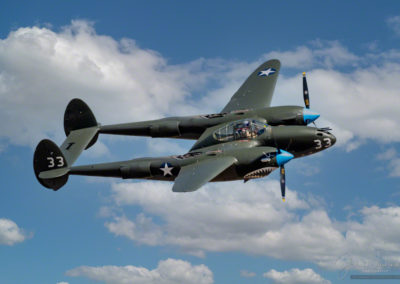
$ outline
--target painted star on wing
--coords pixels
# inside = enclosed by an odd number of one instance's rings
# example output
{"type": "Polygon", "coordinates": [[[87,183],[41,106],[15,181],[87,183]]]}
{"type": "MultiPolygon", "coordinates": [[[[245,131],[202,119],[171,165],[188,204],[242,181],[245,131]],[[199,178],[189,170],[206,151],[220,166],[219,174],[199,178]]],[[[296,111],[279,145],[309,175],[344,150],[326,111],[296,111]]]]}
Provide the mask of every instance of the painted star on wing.
{"type": "Polygon", "coordinates": [[[167,176],[168,175],[173,176],[172,171],[172,169],[175,167],[170,167],[170,164],[166,163],[164,163],[160,168],[161,171],[163,171],[163,176],[167,176]]]}
{"type": "Polygon", "coordinates": [[[258,74],[258,76],[268,76],[273,74],[277,71],[275,69],[270,67],[271,68],[269,68],[265,70],[260,71],[258,74]]]}

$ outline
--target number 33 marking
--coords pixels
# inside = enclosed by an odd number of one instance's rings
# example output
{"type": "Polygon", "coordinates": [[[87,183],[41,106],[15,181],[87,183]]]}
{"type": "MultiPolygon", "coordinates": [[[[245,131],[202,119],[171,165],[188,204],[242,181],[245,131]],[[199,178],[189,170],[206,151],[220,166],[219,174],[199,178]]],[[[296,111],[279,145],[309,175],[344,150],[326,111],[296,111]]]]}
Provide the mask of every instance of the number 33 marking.
{"type": "Polygon", "coordinates": [[[55,163],[55,161],[53,157],[47,157],[47,159],[49,162],[48,168],[52,168],[56,166],[59,167],[63,167],[65,163],[64,162],[64,158],[61,156],[57,156],[56,158],[57,162],[57,166],[55,163]]]}
{"type": "MultiPolygon", "coordinates": [[[[324,147],[327,148],[331,146],[331,139],[329,138],[324,138],[323,141],[325,142],[324,145],[325,143],[324,147]]],[[[315,149],[317,149],[317,150],[322,148],[322,141],[320,140],[314,140],[314,141],[316,144],[315,149]]]]}
{"type": "Polygon", "coordinates": [[[321,140],[314,140],[314,141],[316,144],[315,149],[317,149],[317,150],[322,148],[322,144],[321,140]]]}
{"type": "Polygon", "coordinates": [[[331,139],[329,138],[325,138],[323,139],[325,143],[326,143],[325,148],[327,148],[331,146],[331,139]]]}

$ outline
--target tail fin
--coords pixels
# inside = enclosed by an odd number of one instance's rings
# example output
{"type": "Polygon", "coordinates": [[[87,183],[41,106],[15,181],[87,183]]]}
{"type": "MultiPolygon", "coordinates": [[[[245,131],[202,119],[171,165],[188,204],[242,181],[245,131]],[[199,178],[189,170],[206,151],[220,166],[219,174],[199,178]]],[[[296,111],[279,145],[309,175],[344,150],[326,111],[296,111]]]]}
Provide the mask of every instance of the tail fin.
{"type": "Polygon", "coordinates": [[[40,142],[36,148],[34,155],[34,159],[33,164],[36,177],[41,184],[46,187],[52,189],[56,191],[66,183],[68,179],[68,171],[69,171],[67,162],[63,154],[60,149],[55,143],[47,139],[45,139],[40,142]]]}
{"type": "Polygon", "coordinates": [[[89,107],[81,99],[73,99],[67,106],[64,117],[64,128],[67,138],[59,148],[56,144],[51,141],[46,139],[41,141],[36,148],[34,156],[34,168],[35,174],[39,182],[45,187],[57,190],[63,186],[67,182],[69,169],[80,155],[84,149],[87,149],[97,141],[99,127],[95,118],[89,107]]]}
{"type": "MultiPolygon", "coordinates": [[[[98,124],[94,115],[88,106],[85,102],[77,98],[75,98],[69,102],[65,111],[64,116],[64,129],[66,136],[69,136],[70,132],[75,130],[97,126],[98,124]]],[[[98,138],[98,134],[93,137],[93,138],[86,147],[85,150],[91,147],[96,142],[98,138]]]]}

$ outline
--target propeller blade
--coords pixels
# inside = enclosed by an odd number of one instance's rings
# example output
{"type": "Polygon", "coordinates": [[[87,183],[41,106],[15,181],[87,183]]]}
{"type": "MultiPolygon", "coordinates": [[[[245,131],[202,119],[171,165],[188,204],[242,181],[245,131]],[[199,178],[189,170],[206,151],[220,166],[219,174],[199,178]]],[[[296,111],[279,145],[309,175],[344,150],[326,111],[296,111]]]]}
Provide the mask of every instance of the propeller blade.
{"type": "Polygon", "coordinates": [[[282,150],[278,148],[276,156],[276,161],[278,165],[280,168],[280,184],[281,188],[282,200],[285,201],[286,182],[285,175],[285,171],[284,164],[285,164],[294,158],[294,155],[286,151],[282,150]]]}
{"type": "Polygon", "coordinates": [[[309,95],[308,87],[307,85],[306,74],[307,73],[303,72],[303,95],[305,106],[308,110],[310,106],[309,95]]]}
{"type": "Polygon", "coordinates": [[[283,164],[280,168],[280,182],[281,190],[282,200],[285,201],[285,193],[286,187],[285,170],[284,166],[283,164]]]}

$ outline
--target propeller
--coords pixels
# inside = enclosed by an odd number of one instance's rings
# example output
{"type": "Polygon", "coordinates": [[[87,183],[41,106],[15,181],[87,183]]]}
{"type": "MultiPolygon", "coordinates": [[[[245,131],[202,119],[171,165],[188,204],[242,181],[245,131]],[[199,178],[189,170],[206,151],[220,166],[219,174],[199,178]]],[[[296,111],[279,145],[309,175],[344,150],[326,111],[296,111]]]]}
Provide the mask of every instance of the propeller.
{"type": "Polygon", "coordinates": [[[276,140],[274,136],[273,137],[274,142],[277,150],[276,155],[276,162],[280,168],[280,180],[281,192],[282,200],[285,201],[286,183],[285,170],[284,165],[292,159],[294,158],[294,155],[286,151],[279,148],[276,140]]]}
{"type": "Polygon", "coordinates": [[[280,184],[281,188],[282,200],[285,201],[286,181],[285,175],[285,171],[284,164],[285,164],[295,157],[290,153],[286,151],[282,150],[278,148],[277,154],[276,157],[276,161],[278,165],[279,167],[280,165],[280,184]]]}
{"type": "Polygon", "coordinates": [[[280,168],[280,182],[281,190],[282,200],[285,201],[285,197],[286,185],[285,186],[286,181],[285,174],[285,169],[283,164],[280,168]]]}
{"type": "Polygon", "coordinates": [[[313,122],[314,126],[317,127],[315,123],[314,122],[320,115],[317,113],[311,110],[310,109],[310,104],[308,87],[307,83],[306,74],[307,73],[303,72],[303,97],[305,105],[305,109],[303,109],[303,118],[304,122],[306,125],[312,122],[313,122]]]}
{"type": "Polygon", "coordinates": [[[308,110],[310,107],[309,94],[307,82],[306,76],[306,72],[303,72],[303,97],[305,105],[305,106],[308,110]]]}
{"type": "MultiPolygon", "coordinates": [[[[306,76],[306,72],[303,72],[303,97],[305,105],[305,109],[303,111],[303,118],[305,123],[308,124],[312,122],[316,128],[318,128],[315,122],[316,119],[320,116],[319,114],[315,112],[310,110],[310,105],[309,94],[306,76]]],[[[323,131],[328,131],[332,130],[331,128],[327,127],[325,128],[319,129],[323,131]]]]}

